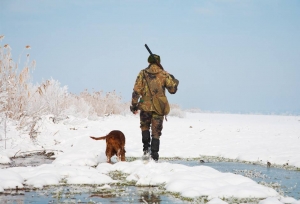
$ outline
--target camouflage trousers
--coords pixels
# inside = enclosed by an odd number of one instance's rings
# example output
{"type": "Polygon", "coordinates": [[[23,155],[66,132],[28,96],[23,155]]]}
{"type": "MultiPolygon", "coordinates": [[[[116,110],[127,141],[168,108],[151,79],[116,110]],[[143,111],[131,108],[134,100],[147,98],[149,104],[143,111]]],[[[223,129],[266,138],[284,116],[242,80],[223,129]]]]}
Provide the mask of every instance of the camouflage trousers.
{"type": "Polygon", "coordinates": [[[164,116],[161,116],[152,111],[140,111],[140,127],[142,131],[146,130],[150,130],[150,125],[151,127],[151,134],[153,138],[155,138],[159,139],[162,133],[161,132],[163,128],[163,122],[164,116]]]}

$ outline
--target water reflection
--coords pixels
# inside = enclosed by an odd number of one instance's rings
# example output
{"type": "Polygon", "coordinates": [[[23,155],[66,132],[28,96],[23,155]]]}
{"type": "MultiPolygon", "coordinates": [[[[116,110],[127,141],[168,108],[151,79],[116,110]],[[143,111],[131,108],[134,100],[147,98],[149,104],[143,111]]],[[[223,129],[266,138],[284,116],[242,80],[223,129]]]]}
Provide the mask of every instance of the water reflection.
{"type": "Polygon", "coordinates": [[[152,189],[149,189],[150,191],[145,190],[141,192],[143,193],[140,194],[140,197],[139,202],[144,203],[161,203],[161,200],[160,195],[153,193],[154,192],[150,190],[152,189]]]}
{"type": "Polygon", "coordinates": [[[0,194],[0,203],[7,204],[35,204],[78,203],[135,203],[153,203],[158,204],[173,203],[177,204],[186,203],[181,200],[167,195],[162,195],[159,190],[155,187],[142,187],[128,186],[124,187],[118,186],[113,186],[111,191],[105,190],[100,192],[97,187],[79,186],[66,186],[64,187],[49,187],[49,188],[37,191],[22,191],[17,192],[13,191],[8,191],[4,194],[0,194]]]}

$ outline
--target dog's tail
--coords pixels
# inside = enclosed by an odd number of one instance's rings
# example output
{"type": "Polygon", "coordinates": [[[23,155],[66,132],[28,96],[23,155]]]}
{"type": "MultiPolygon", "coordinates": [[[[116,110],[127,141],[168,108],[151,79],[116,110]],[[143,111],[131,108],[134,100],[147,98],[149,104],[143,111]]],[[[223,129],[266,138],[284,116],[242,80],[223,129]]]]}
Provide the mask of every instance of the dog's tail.
{"type": "Polygon", "coordinates": [[[94,139],[95,140],[102,140],[106,139],[107,136],[97,137],[90,136],[90,138],[94,139]]]}

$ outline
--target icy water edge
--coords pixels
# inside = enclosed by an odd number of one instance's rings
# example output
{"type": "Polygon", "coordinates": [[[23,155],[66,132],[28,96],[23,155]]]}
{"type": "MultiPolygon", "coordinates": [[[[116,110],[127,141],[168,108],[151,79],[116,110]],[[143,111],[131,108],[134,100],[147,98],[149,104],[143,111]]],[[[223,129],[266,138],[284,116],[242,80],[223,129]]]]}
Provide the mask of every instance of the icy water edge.
{"type": "MultiPolygon", "coordinates": [[[[49,203],[47,204],[56,203],[160,203],[192,203],[196,200],[181,200],[180,197],[166,193],[161,187],[137,187],[133,185],[113,185],[109,189],[97,186],[79,185],[81,186],[67,186],[55,186],[47,187],[41,190],[37,190],[29,189],[20,191],[12,190],[6,191],[0,195],[0,202],[9,204],[12,203],[49,203]]],[[[184,165],[191,166],[203,165],[211,167],[222,172],[229,172],[242,175],[248,177],[257,182],[271,187],[278,191],[282,195],[292,197],[296,199],[300,199],[300,171],[294,171],[278,168],[267,168],[266,166],[249,164],[234,162],[224,162],[216,161],[212,162],[201,160],[168,159],[170,160],[160,160],[184,165]]],[[[53,160],[42,154],[35,154],[24,157],[20,157],[13,159],[13,163],[9,165],[0,165],[0,168],[5,168],[15,166],[37,166],[43,164],[52,163],[53,160]]],[[[197,203],[202,203],[199,199],[197,203]]]]}

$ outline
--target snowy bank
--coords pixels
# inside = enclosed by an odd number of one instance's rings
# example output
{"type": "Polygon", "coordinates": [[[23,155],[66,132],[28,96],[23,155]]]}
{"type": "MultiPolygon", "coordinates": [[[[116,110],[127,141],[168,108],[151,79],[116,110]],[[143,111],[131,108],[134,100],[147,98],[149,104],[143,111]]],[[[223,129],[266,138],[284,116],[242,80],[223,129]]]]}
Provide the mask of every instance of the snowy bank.
{"type": "MultiPolygon", "coordinates": [[[[46,185],[59,185],[63,182],[70,184],[93,184],[102,185],[116,182],[106,174],[110,171],[118,170],[129,175],[126,180],[136,182],[136,185],[164,185],[167,191],[178,193],[184,197],[193,198],[206,195],[212,202],[217,202],[216,198],[234,197],[239,198],[267,198],[261,202],[267,203],[274,198],[281,203],[286,203],[273,189],[260,185],[248,178],[228,173],[222,173],[211,168],[203,166],[195,167],[189,167],[182,165],[166,163],[149,163],[145,165],[139,161],[117,163],[113,165],[105,163],[106,159],[105,152],[105,141],[94,141],[88,136],[104,136],[112,130],[120,130],[126,135],[126,157],[140,157],[142,152],[141,134],[139,127],[139,117],[135,115],[112,115],[94,121],[71,117],[54,123],[52,116],[46,116],[39,119],[36,131],[38,135],[33,140],[26,134],[17,131],[15,126],[9,124],[7,134],[7,149],[0,152],[0,163],[10,163],[10,157],[19,156],[27,152],[38,150],[55,153],[55,159],[52,164],[47,164],[36,167],[20,167],[1,169],[0,186],[0,193],[5,189],[19,187],[26,185],[41,188],[46,185]]],[[[256,162],[266,164],[268,160],[271,164],[286,165],[300,168],[300,116],[250,115],[195,113],[187,113],[186,118],[168,117],[168,121],[164,123],[163,135],[161,137],[160,157],[198,158],[202,156],[209,156],[220,157],[242,161],[256,162]]],[[[2,140],[0,147],[4,147],[2,140]]]]}
{"type": "Polygon", "coordinates": [[[85,166],[66,166],[50,164],[46,164],[36,167],[17,167],[0,170],[0,175],[5,175],[0,178],[0,189],[9,189],[18,187],[22,188],[23,184],[30,187],[39,188],[50,185],[73,184],[95,184],[99,185],[119,182],[104,174],[113,171],[119,171],[128,175],[125,180],[134,182],[138,186],[157,186],[161,185],[165,186],[166,190],[173,193],[179,193],[182,197],[194,198],[203,196],[208,197],[209,200],[213,198],[227,198],[231,197],[240,198],[265,198],[279,195],[275,190],[258,184],[251,179],[238,175],[230,173],[222,173],[212,168],[204,166],[190,167],[184,165],[165,163],[156,163],[152,161],[146,164],[140,160],[130,162],[119,162],[115,164],[100,163],[96,168],[85,166]]]}
{"type": "MultiPolygon", "coordinates": [[[[300,168],[300,154],[298,153],[300,148],[300,116],[255,115],[221,114],[197,113],[187,113],[186,118],[168,117],[168,121],[164,121],[164,125],[161,140],[160,157],[198,158],[202,156],[210,156],[221,157],[240,161],[259,162],[266,164],[268,160],[272,164],[295,166],[300,168]]],[[[101,141],[92,141],[89,137],[90,135],[99,136],[105,135],[112,130],[120,130],[126,135],[126,157],[140,157],[142,152],[141,133],[139,127],[139,117],[135,115],[119,116],[121,115],[114,115],[93,121],[71,117],[54,124],[50,116],[46,116],[40,119],[37,126],[38,135],[34,142],[25,134],[18,133],[14,130],[8,132],[9,136],[13,140],[7,140],[7,150],[0,151],[0,163],[8,162],[7,157],[13,157],[18,151],[23,152],[35,150],[60,150],[54,152],[57,157],[63,154],[69,155],[83,153],[88,154],[84,158],[90,158],[94,164],[105,159],[105,142],[101,141]],[[98,161],[93,158],[96,153],[98,161]]],[[[64,161],[69,156],[65,155],[65,158],[59,158],[64,161]]],[[[0,144],[3,148],[3,140],[0,144]]],[[[71,163],[75,161],[68,161],[71,163]]]]}

